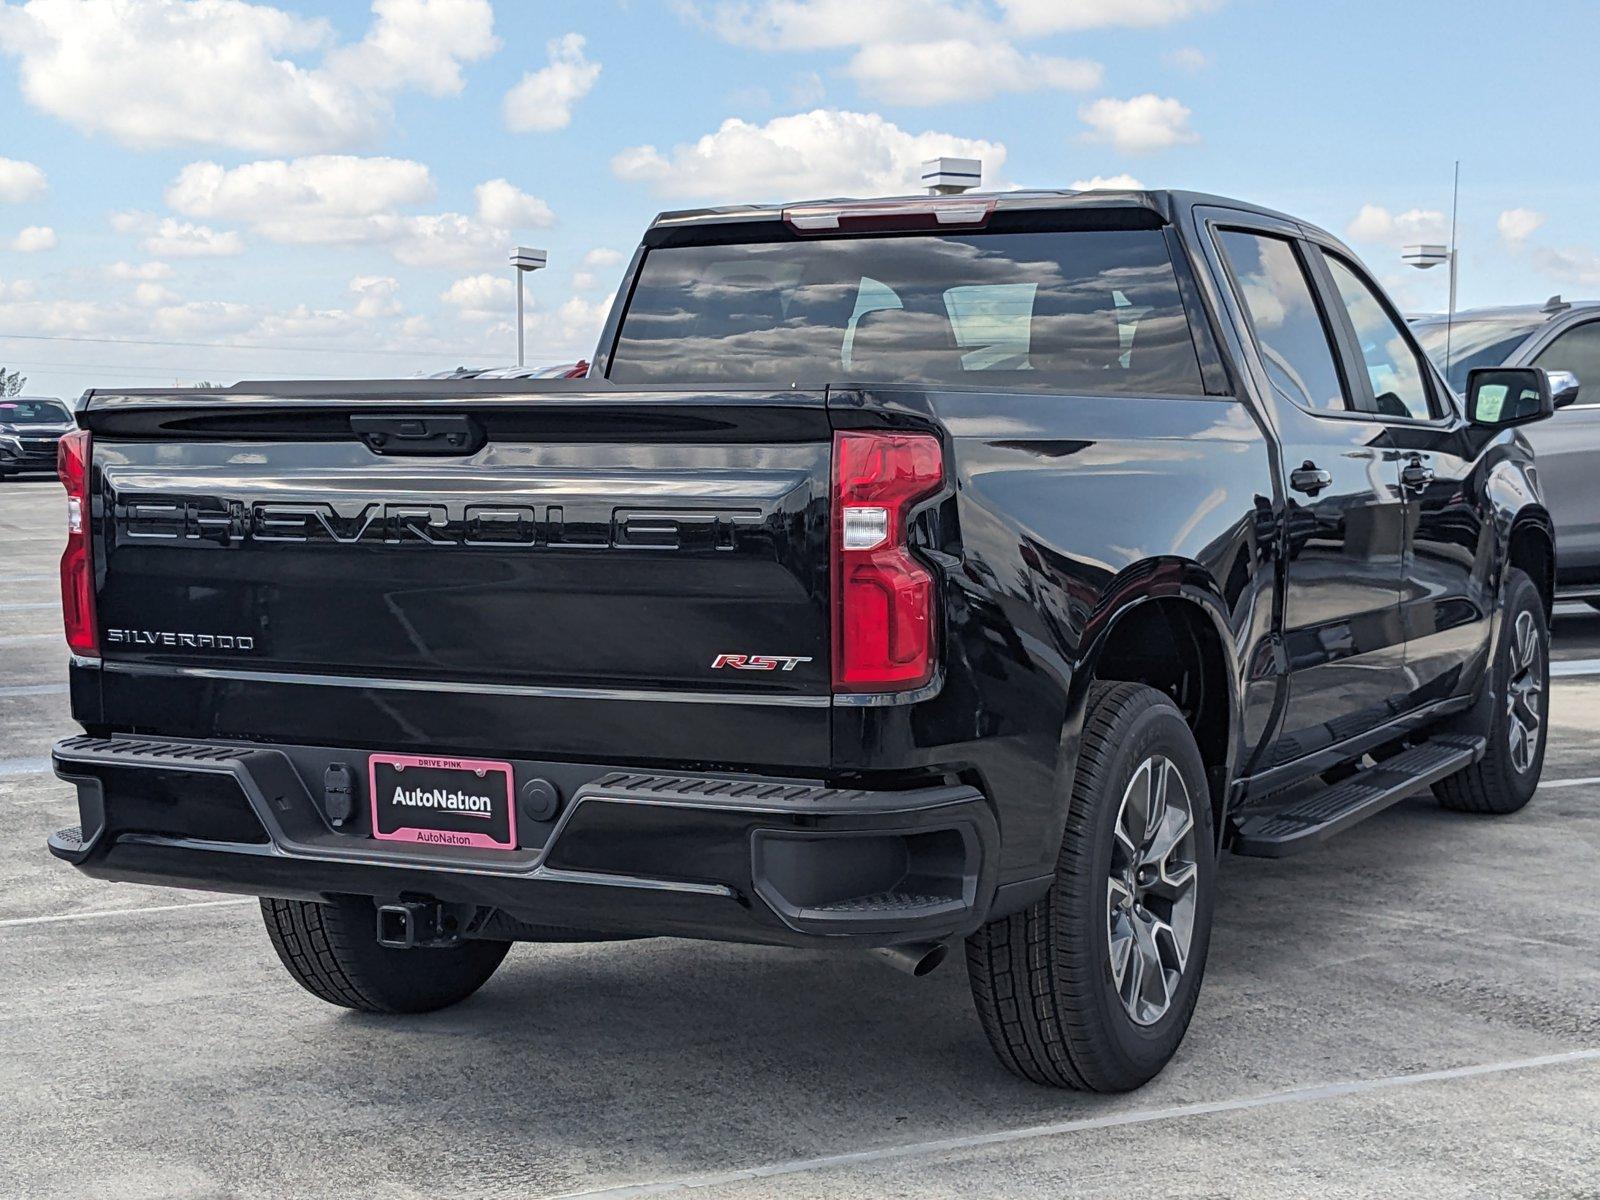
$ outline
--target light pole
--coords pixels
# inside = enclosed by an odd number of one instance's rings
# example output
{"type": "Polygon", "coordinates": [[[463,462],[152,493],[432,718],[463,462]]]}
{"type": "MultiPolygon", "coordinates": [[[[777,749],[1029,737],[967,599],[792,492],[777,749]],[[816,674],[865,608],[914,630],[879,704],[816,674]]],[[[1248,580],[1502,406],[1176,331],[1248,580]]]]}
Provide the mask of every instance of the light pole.
{"type": "Polygon", "coordinates": [[[524,294],[523,275],[547,266],[547,250],[517,246],[510,253],[510,261],[515,270],[516,278],[517,366],[524,366],[524,294]]]}
{"type": "Polygon", "coordinates": [[[1402,259],[1414,267],[1425,270],[1441,264],[1448,264],[1449,272],[1445,354],[1443,367],[1446,372],[1450,370],[1452,353],[1451,337],[1457,300],[1457,273],[1459,250],[1456,234],[1459,200],[1460,160],[1455,160],[1449,245],[1431,244],[1415,244],[1402,247],[1402,259]]]}

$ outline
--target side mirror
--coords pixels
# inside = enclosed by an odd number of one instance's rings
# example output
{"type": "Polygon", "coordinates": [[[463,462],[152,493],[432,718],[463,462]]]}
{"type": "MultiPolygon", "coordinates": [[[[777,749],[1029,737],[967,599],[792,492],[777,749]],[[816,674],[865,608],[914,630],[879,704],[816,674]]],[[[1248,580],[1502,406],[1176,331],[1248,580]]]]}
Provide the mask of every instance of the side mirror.
{"type": "Polygon", "coordinates": [[[1582,383],[1577,375],[1569,371],[1547,371],[1554,409],[1560,409],[1574,403],[1579,397],[1582,383]]]}
{"type": "Polygon", "coordinates": [[[1466,403],[1468,420],[1474,425],[1487,428],[1503,428],[1545,419],[1554,413],[1555,405],[1550,376],[1541,368],[1487,367],[1472,369],[1468,374],[1466,403]]]}

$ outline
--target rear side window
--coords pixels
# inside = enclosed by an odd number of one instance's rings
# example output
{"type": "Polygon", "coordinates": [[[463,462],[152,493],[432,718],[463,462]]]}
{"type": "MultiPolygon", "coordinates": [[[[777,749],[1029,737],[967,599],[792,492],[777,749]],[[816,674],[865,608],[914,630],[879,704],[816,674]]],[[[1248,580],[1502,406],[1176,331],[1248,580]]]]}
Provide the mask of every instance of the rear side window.
{"type": "Polygon", "coordinates": [[[1236,279],[1268,377],[1276,391],[1301,407],[1316,412],[1345,412],[1349,407],[1331,341],[1315,299],[1311,284],[1290,242],[1279,238],[1236,230],[1222,231],[1218,238],[1236,279]]]}
{"type": "Polygon", "coordinates": [[[1073,231],[847,238],[655,249],[648,253],[619,332],[609,377],[622,384],[810,386],[853,381],[1162,395],[1201,395],[1204,391],[1196,353],[1164,237],[1159,230],[1073,231]]]}

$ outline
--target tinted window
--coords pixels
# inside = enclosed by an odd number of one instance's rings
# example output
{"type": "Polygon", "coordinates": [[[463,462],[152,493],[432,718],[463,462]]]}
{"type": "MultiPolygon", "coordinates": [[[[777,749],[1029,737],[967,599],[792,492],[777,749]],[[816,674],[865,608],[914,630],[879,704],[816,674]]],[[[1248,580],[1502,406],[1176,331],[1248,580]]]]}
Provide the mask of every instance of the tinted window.
{"type": "Polygon", "coordinates": [[[1431,321],[1413,325],[1413,330],[1424,350],[1442,370],[1452,387],[1458,392],[1465,393],[1468,371],[1478,367],[1502,365],[1530,334],[1539,328],[1539,321],[1479,320],[1456,320],[1448,332],[1444,321],[1431,321]],[[1449,362],[1445,361],[1448,340],[1449,362]]]}
{"type": "Polygon", "coordinates": [[[66,423],[70,421],[70,414],[63,405],[52,401],[20,400],[0,400],[0,423],[17,422],[66,423]]]}
{"type": "Polygon", "coordinates": [[[1339,293],[1351,320],[1375,400],[1375,410],[1379,415],[1430,419],[1433,415],[1422,357],[1405,336],[1402,325],[1392,316],[1373,288],[1340,259],[1325,253],[1325,258],[1339,293]]]}
{"type": "Polygon", "coordinates": [[[1569,371],[1576,375],[1583,386],[1575,403],[1595,403],[1600,397],[1600,322],[1590,322],[1578,326],[1564,333],[1538,355],[1533,364],[1546,369],[1569,371]]]}
{"type": "Polygon", "coordinates": [[[1116,230],[851,238],[663,248],[649,251],[623,321],[608,377],[624,384],[812,386],[850,380],[1100,392],[1195,395],[1203,392],[1197,359],[1164,238],[1158,230],[1116,230]]]}
{"type": "Polygon", "coordinates": [[[1238,283],[1269,378],[1277,391],[1298,405],[1313,411],[1345,411],[1348,406],[1332,347],[1307,277],[1290,243],[1278,238],[1239,231],[1223,231],[1219,239],[1238,283]]]}

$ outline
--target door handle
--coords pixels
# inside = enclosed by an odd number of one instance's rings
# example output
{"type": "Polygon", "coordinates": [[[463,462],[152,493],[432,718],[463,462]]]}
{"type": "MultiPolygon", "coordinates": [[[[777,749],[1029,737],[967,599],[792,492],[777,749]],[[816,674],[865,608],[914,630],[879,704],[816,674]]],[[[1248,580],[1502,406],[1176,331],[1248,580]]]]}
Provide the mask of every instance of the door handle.
{"type": "Polygon", "coordinates": [[[1401,470],[1401,482],[1404,487],[1420,491],[1433,481],[1435,477],[1435,472],[1431,467],[1424,464],[1419,457],[1415,457],[1401,470]]]}
{"type": "Polygon", "coordinates": [[[1332,473],[1317,467],[1311,460],[1306,460],[1300,468],[1293,470],[1290,474],[1290,487],[1294,490],[1313,496],[1333,483],[1332,473]]]}

